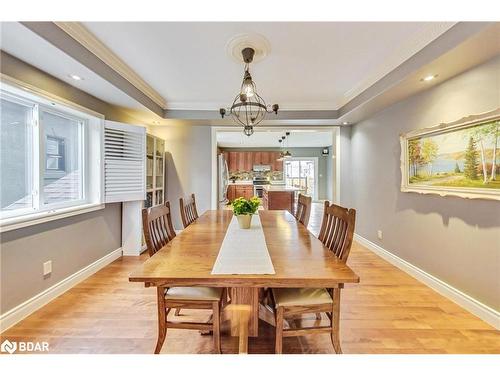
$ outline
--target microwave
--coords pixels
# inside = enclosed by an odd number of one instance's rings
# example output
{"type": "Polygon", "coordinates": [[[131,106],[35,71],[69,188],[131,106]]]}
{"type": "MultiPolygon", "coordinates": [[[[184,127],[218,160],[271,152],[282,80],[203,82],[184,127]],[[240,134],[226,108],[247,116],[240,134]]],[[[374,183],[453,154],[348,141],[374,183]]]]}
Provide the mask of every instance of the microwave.
{"type": "Polygon", "coordinates": [[[251,169],[255,172],[264,172],[271,171],[271,166],[269,165],[253,165],[253,169],[251,169]]]}

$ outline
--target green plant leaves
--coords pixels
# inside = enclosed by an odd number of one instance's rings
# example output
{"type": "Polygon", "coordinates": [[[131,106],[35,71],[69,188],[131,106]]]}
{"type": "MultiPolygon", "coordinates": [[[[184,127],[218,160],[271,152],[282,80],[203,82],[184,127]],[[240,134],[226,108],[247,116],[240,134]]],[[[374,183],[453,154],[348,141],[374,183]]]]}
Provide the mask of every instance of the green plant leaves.
{"type": "Polygon", "coordinates": [[[234,214],[237,215],[250,215],[254,214],[257,210],[259,206],[260,202],[259,198],[255,197],[250,198],[252,199],[246,199],[242,197],[235,199],[232,204],[234,214]]]}

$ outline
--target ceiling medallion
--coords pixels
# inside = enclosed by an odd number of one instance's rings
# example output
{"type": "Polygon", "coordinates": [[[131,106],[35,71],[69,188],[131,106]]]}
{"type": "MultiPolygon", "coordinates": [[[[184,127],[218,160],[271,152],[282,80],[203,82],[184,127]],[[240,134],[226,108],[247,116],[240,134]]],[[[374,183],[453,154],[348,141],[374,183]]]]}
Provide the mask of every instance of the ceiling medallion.
{"type": "MultiPolygon", "coordinates": [[[[264,119],[266,114],[274,112],[277,115],[279,107],[278,104],[273,104],[270,111],[268,108],[264,100],[257,92],[256,85],[252,79],[249,69],[249,65],[253,60],[256,51],[250,47],[246,47],[241,51],[245,65],[244,70],[244,75],[241,87],[239,92],[236,96],[229,110],[232,118],[238,123],[244,127],[244,134],[248,136],[252,135],[254,131],[253,127],[260,123],[264,119]]],[[[220,107],[219,112],[223,119],[226,114],[226,109],[220,107]]]]}

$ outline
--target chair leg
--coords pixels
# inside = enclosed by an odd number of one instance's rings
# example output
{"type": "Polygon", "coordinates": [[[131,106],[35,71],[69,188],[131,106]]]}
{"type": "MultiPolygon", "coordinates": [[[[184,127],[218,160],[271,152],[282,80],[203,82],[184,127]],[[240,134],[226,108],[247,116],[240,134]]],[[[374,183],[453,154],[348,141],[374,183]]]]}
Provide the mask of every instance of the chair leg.
{"type": "Polygon", "coordinates": [[[334,288],[333,291],[333,305],[332,312],[331,327],[332,329],[331,334],[331,338],[334,349],[337,354],[342,354],[339,335],[340,311],[340,288],[334,288]]]}
{"type": "Polygon", "coordinates": [[[275,354],[282,354],[283,334],[283,321],[284,317],[283,316],[284,314],[283,307],[279,306],[276,311],[276,319],[275,350],[275,354]]]}
{"type": "Polygon", "coordinates": [[[222,354],[221,348],[220,333],[220,302],[214,302],[213,305],[213,321],[212,325],[213,333],[214,345],[216,353],[221,354],[222,354]]]}
{"type": "Polygon", "coordinates": [[[223,288],[222,297],[222,302],[221,306],[223,310],[229,303],[228,296],[228,288],[223,288]]]}
{"type": "Polygon", "coordinates": [[[180,314],[181,309],[180,308],[176,308],[174,316],[179,316],[180,314]]]}
{"type": "Polygon", "coordinates": [[[157,287],[157,291],[158,323],[158,335],[156,347],[154,353],[159,354],[165,340],[167,331],[167,327],[166,323],[167,317],[165,302],[165,287],[157,287]]]}

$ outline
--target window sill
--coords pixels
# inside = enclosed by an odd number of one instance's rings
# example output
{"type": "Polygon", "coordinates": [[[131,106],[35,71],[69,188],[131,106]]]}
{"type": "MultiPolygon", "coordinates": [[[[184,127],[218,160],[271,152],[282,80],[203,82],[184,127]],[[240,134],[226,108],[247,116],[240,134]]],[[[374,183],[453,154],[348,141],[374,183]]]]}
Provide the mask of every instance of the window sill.
{"type": "Polygon", "coordinates": [[[0,233],[9,231],[29,226],[43,223],[64,218],[98,210],[104,209],[105,205],[102,203],[92,203],[88,204],[83,204],[78,206],[56,209],[44,212],[40,212],[33,214],[24,215],[13,218],[4,219],[0,221],[0,233]]]}

